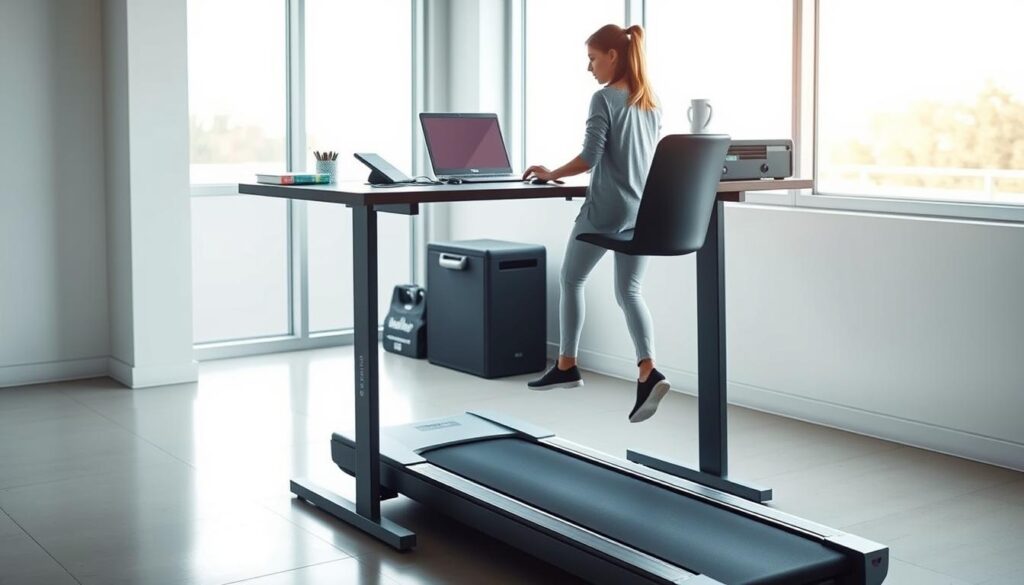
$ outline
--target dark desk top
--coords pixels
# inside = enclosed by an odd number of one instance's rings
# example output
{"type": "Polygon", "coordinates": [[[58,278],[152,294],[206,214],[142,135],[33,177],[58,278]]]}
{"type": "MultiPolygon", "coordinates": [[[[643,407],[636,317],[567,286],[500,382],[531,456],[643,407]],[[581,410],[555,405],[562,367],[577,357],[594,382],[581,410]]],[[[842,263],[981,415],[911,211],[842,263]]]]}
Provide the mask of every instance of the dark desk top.
{"type": "Polygon", "coordinates": [[[568,183],[564,185],[549,184],[539,185],[517,182],[447,185],[412,185],[396,187],[374,187],[362,182],[349,181],[332,184],[296,185],[239,184],[239,193],[345,204],[355,206],[409,204],[422,203],[514,199],[584,197],[587,183],[568,183]]]}
{"type": "MultiPolygon", "coordinates": [[[[324,185],[276,185],[247,183],[239,184],[239,193],[342,204],[353,206],[409,205],[418,203],[547,198],[572,198],[585,196],[586,177],[568,181],[563,185],[552,184],[538,185],[517,182],[449,185],[413,185],[397,187],[374,187],[362,182],[342,182],[324,185]]],[[[777,180],[724,181],[719,184],[718,192],[721,200],[739,200],[738,194],[746,191],[812,188],[812,180],[798,179],[777,180]]]]}

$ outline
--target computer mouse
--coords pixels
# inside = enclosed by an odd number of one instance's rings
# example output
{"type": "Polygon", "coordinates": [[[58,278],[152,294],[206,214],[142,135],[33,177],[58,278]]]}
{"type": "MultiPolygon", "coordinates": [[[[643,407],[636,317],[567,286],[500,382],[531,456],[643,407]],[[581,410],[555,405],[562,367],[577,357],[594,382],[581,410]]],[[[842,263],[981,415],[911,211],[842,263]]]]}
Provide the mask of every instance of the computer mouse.
{"type": "Polygon", "coordinates": [[[530,182],[532,184],[547,184],[550,182],[557,184],[564,184],[564,182],[556,179],[552,181],[546,179],[542,179],[535,176],[530,182]]]}

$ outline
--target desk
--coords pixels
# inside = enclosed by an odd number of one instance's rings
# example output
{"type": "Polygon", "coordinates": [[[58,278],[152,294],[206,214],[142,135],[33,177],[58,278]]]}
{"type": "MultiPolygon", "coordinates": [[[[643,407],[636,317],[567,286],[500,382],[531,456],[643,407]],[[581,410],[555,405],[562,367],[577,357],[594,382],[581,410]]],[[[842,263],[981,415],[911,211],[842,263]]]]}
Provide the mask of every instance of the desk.
{"type": "MultiPolygon", "coordinates": [[[[415,547],[415,534],[380,515],[380,503],[382,496],[380,484],[378,379],[377,212],[417,215],[421,203],[493,200],[575,198],[585,196],[584,184],[546,185],[511,183],[406,186],[393,188],[377,188],[361,183],[347,182],[329,185],[287,185],[239,184],[239,193],[346,205],[353,210],[354,369],[356,422],[356,499],[353,503],[305,479],[292,479],[291,492],[401,551],[415,547]]],[[[627,457],[636,462],[762,503],[771,497],[770,490],[748,486],[729,479],[727,465],[725,292],[724,287],[724,203],[743,201],[745,191],[812,188],[811,180],[791,179],[785,180],[720,182],[704,247],[697,253],[698,340],[699,472],[643,453],[628,451],[627,457]]]]}

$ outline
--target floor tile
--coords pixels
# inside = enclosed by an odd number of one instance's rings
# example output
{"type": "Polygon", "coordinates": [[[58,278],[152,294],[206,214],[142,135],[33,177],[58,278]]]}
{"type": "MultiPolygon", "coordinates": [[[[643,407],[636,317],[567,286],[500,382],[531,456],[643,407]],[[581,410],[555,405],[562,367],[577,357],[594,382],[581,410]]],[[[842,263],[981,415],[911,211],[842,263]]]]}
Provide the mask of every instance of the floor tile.
{"type": "Polygon", "coordinates": [[[941,574],[897,559],[890,559],[890,567],[885,581],[885,585],[969,585],[970,582],[961,580],[950,576],[941,574]]]}
{"type": "Polygon", "coordinates": [[[774,424],[765,424],[755,432],[730,434],[730,471],[738,477],[747,478],[769,486],[773,477],[872,454],[899,449],[900,445],[895,443],[800,421],[771,416],[775,420],[774,424]]]}
{"type": "Polygon", "coordinates": [[[1005,575],[981,582],[981,585],[1020,585],[1021,581],[1021,576],[1019,572],[1005,575]]]}
{"type": "Polygon", "coordinates": [[[895,558],[970,582],[979,582],[1013,572],[1019,575],[1024,573],[1024,508],[971,494],[964,495],[923,506],[875,520],[849,526],[848,531],[863,537],[886,543],[895,558]]]}
{"type": "Polygon", "coordinates": [[[1020,477],[1021,473],[909,447],[901,447],[769,478],[774,494],[773,506],[794,514],[841,529],[851,525],[881,518],[1012,481],[1020,477]]]}
{"type": "Polygon", "coordinates": [[[43,397],[38,408],[23,407],[3,413],[6,420],[0,423],[0,490],[84,476],[101,474],[142,467],[173,459],[169,454],[142,440],[131,432],[78,403],[63,398],[43,397]]]}
{"type": "Polygon", "coordinates": [[[237,585],[397,585],[397,582],[381,575],[379,570],[370,565],[361,563],[353,558],[328,562],[238,582],[237,585]]]}
{"type": "Polygon", "coordinates": [[[55,585],[74,584],[76,580],[47,553],[4,512],[0,509],[0,585],[55,585]]]}
{"type": "Polygon", "coordinates": [[[1005,503],[1012,504],[1019,506],[1024,506],[1024,477],[1022,479],[973,492],[972,495],[1005,503]]]}
{"type": "Polygon", "coordinates": [[[69,385],[79,383],[87,385],[102,383],[106,378],[95,379],[70,382],[61,382],[15,387],[0,388],[0,414],[22,407],[38,408],[44,404],[65,399],[63,392],[69,385]]]}
{"type": "Polygon", "coordinates": [[[218,584],[347,557],[343,552],[247,499],[246,493],[197,481],[191,468],[178,461],[156,468],[141,469],[136,472],[86,477],[0,492],[0,506],[83,584],[177,583],[218,584]]]}
{"type": "MultiPolygon", "coordinates": [[[[582,581],[507,545],[473,528],[465,526],[404,497],[382,503],[382,515],[417,534],[417,546],[413,551],[397,552],[313,506],[293,498],[279,498],[265,504],[272,509],[359,559],[360,563],[379,568],[383,575],[403,584],[458,583],[474,584],[483,582],[499,584],[526,583],[555,583],[573,585],[582,581]]],[[[354,487],[347,479],[336,478],[324,482],[340,495],[352,499],[354,487]]]]}

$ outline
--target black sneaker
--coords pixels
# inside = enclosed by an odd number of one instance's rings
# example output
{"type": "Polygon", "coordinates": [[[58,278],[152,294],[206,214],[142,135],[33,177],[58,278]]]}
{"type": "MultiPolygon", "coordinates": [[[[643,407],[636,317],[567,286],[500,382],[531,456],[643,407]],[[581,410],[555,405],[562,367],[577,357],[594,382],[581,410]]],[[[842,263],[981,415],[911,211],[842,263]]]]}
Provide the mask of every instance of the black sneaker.
{"type": "Polygon", "coordinates": [[[637,396],[635,406],[628,416],[631,423],[641,422],[653,416],[659,404],[670,388],[670,382],[658,371],[653,368],[646,381],[637,383],[637,396]]]}
{"type": "Polygon", "coordinates": [[[585,385],[584,384],[577,366],[573,366],[567,370],[560,370],[556,363],[545,375],[538,379],[528,383],[529,388],[535,390],[546,390],[556,388],[571,388],[585,385]]]}

